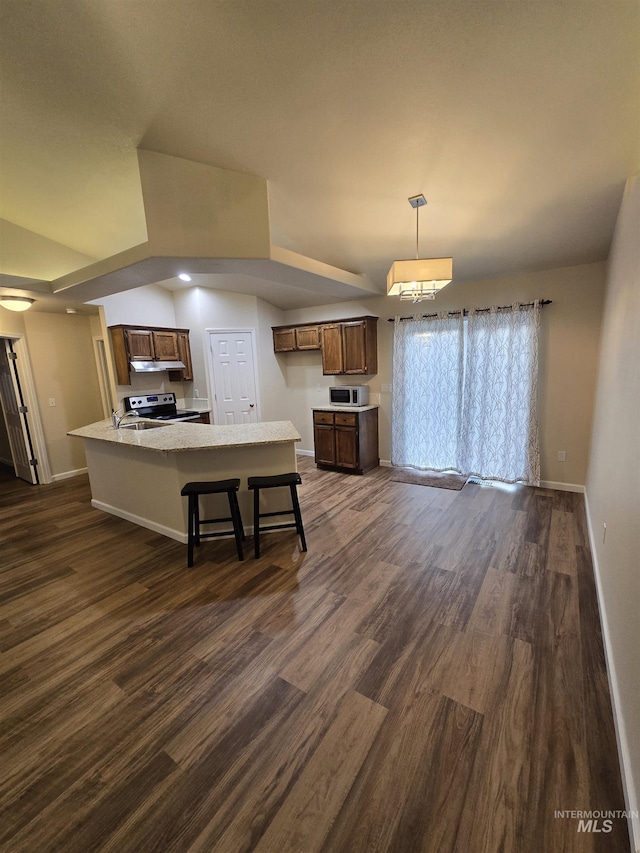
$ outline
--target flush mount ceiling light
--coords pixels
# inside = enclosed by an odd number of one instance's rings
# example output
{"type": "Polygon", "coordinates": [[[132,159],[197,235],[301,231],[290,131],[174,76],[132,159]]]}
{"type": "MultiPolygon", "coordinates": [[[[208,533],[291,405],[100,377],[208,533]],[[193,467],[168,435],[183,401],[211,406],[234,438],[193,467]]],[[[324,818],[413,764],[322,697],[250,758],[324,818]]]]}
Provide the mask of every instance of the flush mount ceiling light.
{"type": "Polygon", "coordinates": [[[191,277],[189,274],[185,273],[180,273],[178,276],[180,280],[184,281],[185,282],[189,282],[191,281],[191,277]]]}
{"type": "Polygon", "coordinates": [[[17,312],[27,311],[35,301],[34,299],[25,297],[15,296],[0,296],[0,306],[9,310],[17,312]]]}
{"type": "Polygon", "coordinates": [[[423,259],[419,258],[419,208],[427,204],[424,195],[420,194],[409,198],[409,203],[416,211],[416,258],[409,260],[397,260],[393,262],[387,277],[387,296],[397,296],[402,300],[409,300],[416,303],[426,299],[433,300],[438,292],[452,281],[452,258],[433,258],[423,259]]]}

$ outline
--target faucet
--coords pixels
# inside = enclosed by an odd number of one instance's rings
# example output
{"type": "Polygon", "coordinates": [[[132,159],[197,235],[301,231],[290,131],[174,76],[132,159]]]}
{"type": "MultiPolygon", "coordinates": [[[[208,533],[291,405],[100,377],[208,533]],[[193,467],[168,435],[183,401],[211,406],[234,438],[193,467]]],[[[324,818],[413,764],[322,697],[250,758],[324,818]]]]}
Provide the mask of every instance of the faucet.
{"type": "Polygon", "coordinates": [[[137,413],[133,410],[127,411],[122,414],[119,413],[123,410],[119,409],[120,410],[112,410],[112,424],[114,429],[119,429],[121,422],[126,418],[130,416],[138,417],[137,413]]]}

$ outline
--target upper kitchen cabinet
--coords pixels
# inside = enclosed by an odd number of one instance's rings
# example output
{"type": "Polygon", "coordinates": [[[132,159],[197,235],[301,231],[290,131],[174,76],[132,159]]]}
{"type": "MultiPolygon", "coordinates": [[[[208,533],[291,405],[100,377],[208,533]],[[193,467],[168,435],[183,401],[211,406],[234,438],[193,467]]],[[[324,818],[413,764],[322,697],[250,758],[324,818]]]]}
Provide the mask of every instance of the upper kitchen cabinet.
{"type": "Polygon", "coordinates": [[[320,350],[320,333],[318,324],[311,325],[284,327],[273,327],[274,352],[286,352],[312,350],[320,350]]]}
{"type": "Polygon", "coordinates": [[[154,369],[162,369],[160,365],[166,363],[170,381],[185,381],[193,379],[192,372],[188,330],[117,325],[109,327],[116,369],[117,384],[122,385],[131,384],[130,373],[132,362],[148,362],[152,370],[154,362],[159,365],[154,369]],[[183,362],[185,368],[176,368],[176,362],[183,362]]]}
{"type": "Polygon", "coordinates": [[[320,330],[318,325],[304,326],[296,327],[295,331],[296,341],[296,350],[319,350],[321,346],[320,339],[320,330]]]}
{"type": "MultiPolygon", "coordinates": [[[[129,328],[123,328],[122,332],[125,348],[128,355],[128,361],[136,360],[149,361],[154,359],[154,349],[153,332],[148,330],[129,328]]],[[[112,329],[112,339],[114,334],[112,329]]]]}
{"type": "Polygon", "coordinates": [[[323,375],[341,375],[373,374],[377,373],[377,317],[365,317],[328,324],[323,324],[321,328],[322,355],[323,375]]]}
{"type": "Polygon", "coordinates": [[[175,361],[179,360],[178,343],[178,335],[177,331],[171,330],[153,330],[152,334],[156,361],[175,361]]]}
{"type": "Polygon", "coordinates": [[[367,316],[314,324],[273,327],[274,353],[294,352],[308,350],[321,350],[324,375],[364,375],[377,373],[377,317],[367,316]]]}
{"type": "Polygon", "coordinates": [[[193,372],[188,331],[177,331],[177,342],[178,360],[185,364],[185,369],[179,370],[174,370],[170,369],[168,373],[170,381],[193,381],[193,372]]]}

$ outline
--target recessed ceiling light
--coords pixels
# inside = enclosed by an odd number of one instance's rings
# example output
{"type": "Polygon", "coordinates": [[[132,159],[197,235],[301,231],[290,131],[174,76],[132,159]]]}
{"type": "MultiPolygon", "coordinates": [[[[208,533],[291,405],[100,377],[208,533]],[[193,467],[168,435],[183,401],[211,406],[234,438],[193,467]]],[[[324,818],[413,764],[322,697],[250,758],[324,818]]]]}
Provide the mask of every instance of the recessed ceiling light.
{"type": "Polygon", "coordinates": [[[72,315],[78,314],[78,310],[74,308],[66,308],[66,313],[72,315]]]}
{"type": "Polygon", "coordinates": [[[185,273],[180,273],[178,276],[180,280],[187,282],[191,281],[191,277],[189,274],[185,273]]]}

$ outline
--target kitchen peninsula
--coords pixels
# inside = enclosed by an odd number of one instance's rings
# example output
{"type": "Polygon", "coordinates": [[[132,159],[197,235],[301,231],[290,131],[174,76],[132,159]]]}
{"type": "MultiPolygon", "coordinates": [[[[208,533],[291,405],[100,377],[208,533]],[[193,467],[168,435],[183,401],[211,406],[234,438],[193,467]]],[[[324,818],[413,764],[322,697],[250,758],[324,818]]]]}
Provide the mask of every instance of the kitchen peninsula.
{"type": "MultiPolygon", "coordinates": [[[[108,419],[71,431],[68,435],[83,438],[92,495],[92,506],[184,543],[187,539],[187,502],[179,494],[186,482],[241,478],[239,501],[245,527],[250,532],[252,523],[252,496],[247,489],[247,478],[297,471],[295,444],[301,437],[289,421],[233,425],[208,425],[193,423],[160,424],[148,421],[145,429],[114,428],[108,419]]],[[[280,495],[280,490],[271,490],[264,495],[266,511],[288,509],[288,493],[280,495]]],[[[202,498],[202,517],[227,515],[218,495],[202,498]]]]}

